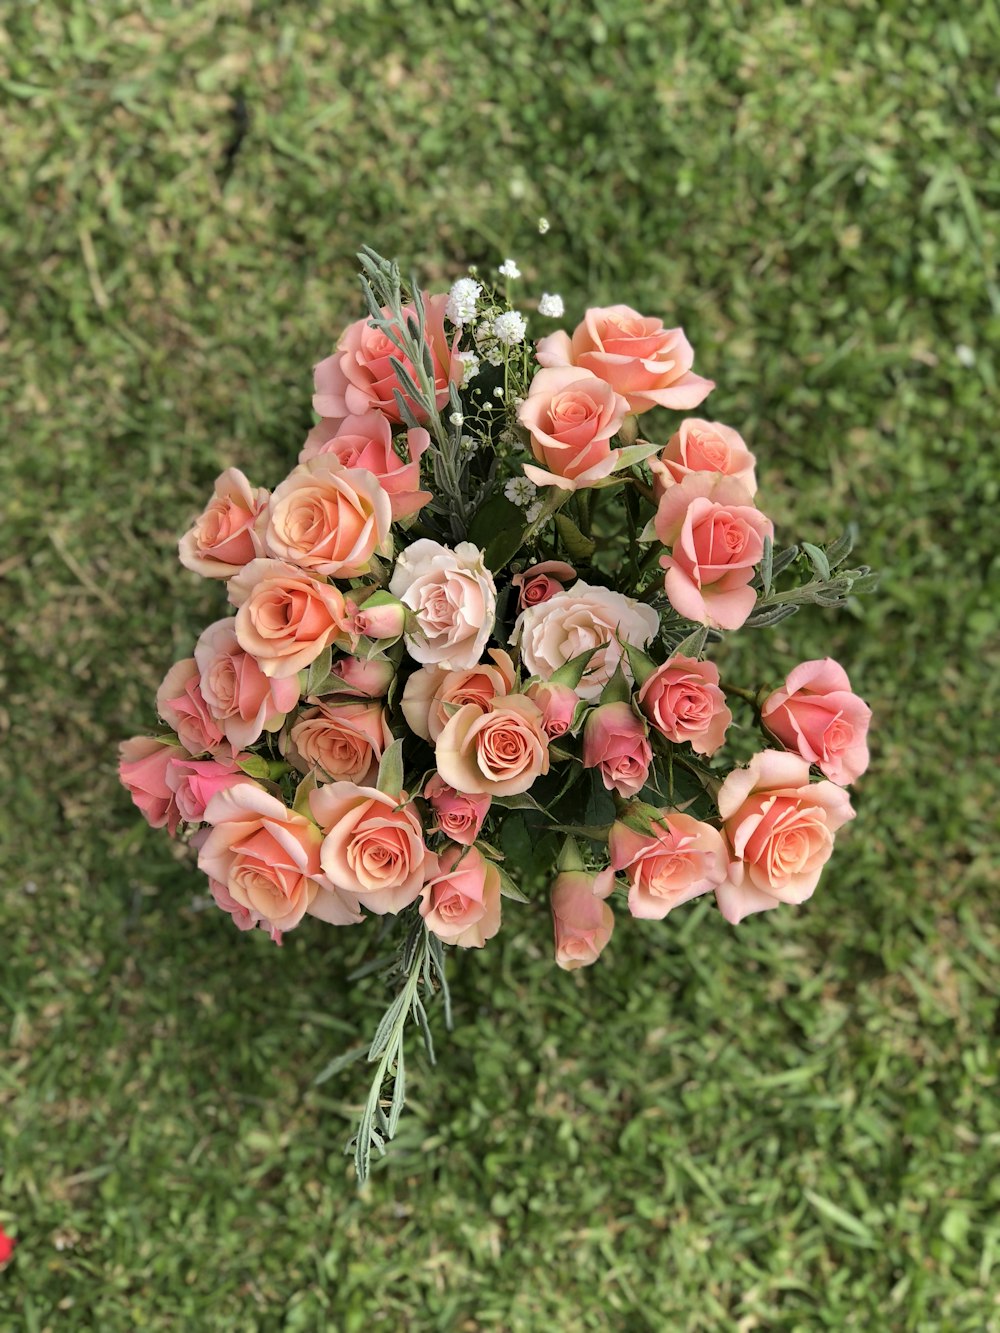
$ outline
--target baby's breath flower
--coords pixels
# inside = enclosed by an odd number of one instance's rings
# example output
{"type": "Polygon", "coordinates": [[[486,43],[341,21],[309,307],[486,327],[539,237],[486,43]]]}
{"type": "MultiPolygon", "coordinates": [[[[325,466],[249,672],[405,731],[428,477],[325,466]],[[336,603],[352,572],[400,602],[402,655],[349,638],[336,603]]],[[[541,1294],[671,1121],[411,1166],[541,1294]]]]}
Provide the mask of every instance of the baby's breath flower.
{"type": "Polygon", "coordinates": [[[520,507],[524,507],[532,501],[536,493],[537,487],[525,476],[513,477],[505,483],[504,492],[509,500],[520,507]]]}
{"type": "Polygon", "coordinates": [[[469,351],[459,353],[459,358],[463,364],[463,376],[461,384],[462,389],[468,387],[472,380],[478,373],[480,366],[480,360],[476,353],[469,351]]]}
{"type": "Polygon", "coordinates": [[[540,515],[542,508],[542,501],[539,498],[529,505],[525,512],[525,516],[529,523],[534,522],[540,515]]]}
{"type": "Polygon", "coordinates": [[[504,393],[504,389],[500,386],[496,386],[493,391],[494,396],[498,398],[502,398],[504,393]]]}
{"type": "Polygon", "coordinates": [[[497,339],[508,346],[520,343],[523,341],[526,330],[526,320],[518,311],[507,311],[497,316],[493,321],[492,330],[497,339]]]}
{"type": "Polygon", "coordinates": [[[498,273],[502,276],[511,279],[516,279],[520,277],[521,273],[515,261],[511,258],[506,258],[504,262],[498,269],[498,273]]]}
{"type": "Polygon", "coordinates": [[[462,413],[456,411],[451,414],[449,418],[450,423],[457,427],[463,425],[464,417],[462,413]]]}
{"type": "Polygon", "coordinates": [[[550,221],[544,216],[538,219],[537,225],[539,234],[544,235],[550,230],[550,221]]]}
{"type": "Polygon", "coordinates": [[[503,362],[503,353],[499,344],[495,342],[486,350],[485,355],[490,364],[494,366],[500,366],[503,362]]]}
{"type": "Polygon", "coordinates": [[[958,344],[955,349],[956,358],[963,367],[970,368],[975,365],[976,359],[975,351],[969,346],[965,344],[958,344]]]}
{"type": "Polygon", "coordinates": [[[466,456],[471,456],[478,450],[480,442],[475,437],[466,434],[461,436],[459,443],[460,451],[466,456]]]}
{"type": "Polygon", "coordinates": [[[453,324],[462,325],[475,319],[478,300],[482,292],[482,286],[471,278],[463,278],[456,281],[451,287],[446,308],[446,315],[453,324]]]}
{"type": "Polygon", "coordinates": [[[543,293],[538,304],[538,311],[542,316],[554,318],[561,318],[564,313],[564,303],[562,297],[556,294],[543,293]]]}

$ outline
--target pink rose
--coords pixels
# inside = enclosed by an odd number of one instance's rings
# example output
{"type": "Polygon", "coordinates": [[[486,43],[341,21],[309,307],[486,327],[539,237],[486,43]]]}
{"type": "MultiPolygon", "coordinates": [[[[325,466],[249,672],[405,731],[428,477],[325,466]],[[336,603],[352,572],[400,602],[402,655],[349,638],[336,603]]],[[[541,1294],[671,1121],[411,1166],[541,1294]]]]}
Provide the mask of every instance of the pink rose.
{"type": "Polygon", "coordinates": [[[606,789],[626,798],[636,795],[646,783],[652,758],[645,723],[636,716],[628,702],[614,702],[601,705],[587,713],[583,735],[583,764],[585,768],[597,768],[606,789]]]}
{"type": "Polygon", "coordinates": [[[530,606],[519,615],[510,641],[519,648],[522,663],[529,673],[547,680],[561,667],[587,650],[594,649],[588,668],[576,691],[581,698],[591,700],[599,695],[620,664],[627,678],[631,679],[630,667],[621,647],[622,641],[643,649],[659,631],[659,617],[652,608],[604,587],[592,586],[579,579],[572,587],[535,606],[530,606]]]}
{"type": "Polygon", "coordinates": [[[756,564],[762,559],[764,538],[773,536],[773,524],[753,504],[749,494],[739,481],[717,474],[693,473],[663,493],[654,522],[656,535],[665,546],[672,546],[671,553],[660,558],[660,565],[666,570],[665,589],[670,603],[679,614],[691,620],[717,628],[737,629],[748,619],[758,596],[750,586],[756,564]]]}
{"type": "Polygon", "coordinates": [[[545,467],[524,466],[525,474],[539,486],[553,485],[570,491],[589,486],[612,473],[618,461],[619,451],[611,447],[610,441],[620,427],[628,411],[627,402],[607,384],[593,375],[571,366],[539,370],[532,381],[527,398],[518,409],[518,422],[529,432],[531,453],[545,467]]]}
{"type": "Polygon", "coordinates": [[[361,469],[345,469],[335,457],[323,455],[298,466],[275,490],[268,505],[264,540],[268,555],[318,575],[344,579],[355,578],[369,571],[374,553],[387,553],[392,519],[390,500],[375,477],[361,469]]]}
{"type": "Polygon", "coordinates": [[[567,685],[544,681],[540,681],[528,686],[525,692],[526,697],[536,704],[542,712],[542,724],[547,736],[551,739],[565,734],[571,727],[580,699],[576,692],[567,685]]]}
{"type": "Polygon", "coordinates": [[[462,670],[449,670],[440,666],[430,665],[420,668],[409,677],[402,696],[401,708],[410,729],[425,740],[436,742],[448,721],[458,707],[468,704],[476,704],[484,711],[488,710],[494,698],[499,695],[508,695],[513,689],[517,676],[510,656],[506,651],[493,649],[487,653],[493,664],[482,663],[462,670]]]}
{"type": "Polygon", "coordinates": [[[571,565],[560,561],[546,561],[535,565],[514,576],[510,583],[518,590],[518,610],[524,610],[527,606],[537,605],[547,600],[557,593],[562,592],[565,584],[576,578],[576,572],[571,565]]]}
{"type": "Polygon", "coordinates": [[[200,674],[196,660],[192,657],[175,663],[168,672],[157,691],[156,704],[158,714],[177,734],[183,746],[192,754],[217,751],[225,745],[224,735],[209,709],[202,692],[200,674]]]}
{"type": "Polygon", "coordinates": [[[595,963],[610,939],[614,928],[614,915],[608,903],[595,895],[595,876],[580,870],[566,870],[557,875],[551,891],[551,909],[553,918],[556,962],[563,970],[574,970],[595,963]]]}
{"type": "Polygon", "coordinates": [[[343,594],[336,587],[318,581],[292,565],[277,560],[261,558],[250,562],[228,585],[229,599],[238,609],[235,619],[235,631],[240,646],[258,660],[264,675],[281,678],[290,677],[309,665],[337,638],[350,631],[350,618],[343,594]]]}
{"type": "MultiPolygon", "coordinates": [[[[216,904],[221,910],[229,915],[236,926],[240,931],[246,931],[254,929],[259,923],[259,919],[255,913],[232,897],[225,885],[214,879],[209,879],[209,889],[216,904]]],[[[280,943],[280,931],[278,935],[280,943]]]]}
{"type": "Polygon", "coordinates": [[[378,698],[386,695],[396,675],[395,666],[386,658],[381,656],[365,659],[349,656],[345,656],[334,661],[331,667],[331,674],[342,681],[346,692],[369,698],[378,698]]]}
{"type": "Polygon", "coordinates": [[[872,711],[851,689],[847,673],[835,660],[827,658],[802,663],[789,673],[784,686],[770,695],[762,705],[761,716],[766,728],[788,749],[795,751],[811,764],[816,764],[828,779],[840,786],[848,786],[868,768],[869,754],[866,738],[872,711]]]}
{"type": "Polygon", "coordinates": [[[345,782],[337,782],[314,789],[310,797],[310,806],[324,833],[320,862],[328,881],[338,889],[354,895],[366,909],[378,915],[400,912],[420,895],[430,854],[425,845],[419,817],[405,793],[392,797],[373,788],[345,782]]]}
{"type": "Polygon", "coordinates": [[[213,498],[202,514],[180,541],[178,552],[181,563],[194,572],[209,578],[227,578],[237,573],[247,563],[264,552],[254,529],[259,515],[268,502],[267,489],[251,487],[245,475],[237,469],[231,468],[224,471],[215,482],[213,498]]]}
{"type": "MultiPolygon", "coordinates": [[[[378,409],[395,425],[403,422],[393,393],[398,389],[417,421],[425,419],[425,414],[403,392],[390,361],[395,357],[416,380],[415,368],[384,332],[371,326],[366,317],[349,325],[339,340],[336,351],[314,367],[315,389],[313,408],[322,417],[330,419],[328,427],[333,435],[348,418],[356,418],[378,409]]],[[[458,355],[459,332],[449,344],[444,324],[447,293],[425,297],[425,337],[433,362],[436,406],[441,409],[449,399],[449,383],[460,383],[465,369],[458,355]]],[[[408,306],[402,310],[403,323],[417,315],[414,307],[408,306]]]]}
{"type": "Polygon", "coordinates": [[[283,932],[296,926],[307,912],[332,924],[351,924],[361,920],[355,899],[321,884],[320,849],[323,837],[314,823],[289,809],[258,785],[247,779],[215,794],[208,803],[204,816],[211,827],[199,848],[198,865],[212,879],[224,885],[229,896],[267,926],[283,932]]]}
{"type": "Polygon", "coordinates": [[[285,749],[286,758],[303,774],[319,769],[318,779],[362,783],[376,779],[380,760],[393,739],[381,704],[367,701],[336,702],[329,700],[309,699],[315,706],[300,713],[289,734],[285,749]]]}
{"type": "Polygon", "coordinates": [[[729,869],[729,856],[723,836],[712,826],[676,810],[660,811],[661,818],[652,823],[649,834],[638,833],[619,820],[613,823],[609,837],[610,867],[599,875],[596,890],[601,897],[613,891],[615,873],[625,872],[629,882],[628,908],[635,918],[663,919],[671,909],[724,883],[729,869]]]}
{"type": "Polygon", "coordinates": [[[433,498],[430,492],[420,490],[420,458],[430,444],[429,433],[423,428],[412,428],[406,434],[405,459],[394,450],[390,421],[380,412],[370,412],[363,415],[348,417],[338,425],[323,420],[312,429],[300,454],[300,463],[321,455],[333,455],[345,469],[364,469],[378,481],[390,500],[393,522],[412,516],[433,498]]]}
{"type": "Polygon", "coordinates": [[[656,406],[687,411],[699,405],[714,387],[714,382],[692,373],[694,353],[681,328],[666,329],[660,320],[649,318],[622,304],[608,307],[588,309],[571,338],[562,330],[538,341],[537,358],[542,367],[577,366],[601,378],[628,400],[629,410],[638,414],[656,406]]]}
{"type": "Polygon", "coordinates": [[[167,782],[169,767],[174,758],[189,758],[185,751],[170,740],[153,737],[139,736],[122,742],[119,747],[118,775],[122,784],[128,791],[134,803],[152,828],[166,827],[170,836],[174,835],[182,817],[176,801],[175,793],[167,782]]]}
{"type": "Polygon", "coordinates": [[[299,685],[296,676],[275,680],[266,676],[257,661],[238,644],[234,618],[226,617],[213,623],[201,635],[195,647],[195,661],[199,672],[201,693],[210,714],[234,749],[244,749],[258,740],[263,732],[278,730],[299,699],[299,685]]]}
{"type": "Polygon", "coordinates": [[[478,662],[493,629],[496,606],[496,588],[492,575],[485,565],[482,551],[469,542],[461,542],[453,550],[429,539],[421,539],[406,548],[399,556],[390,582],[390,591],[416,614],[418,629],[405,635],[406,649],[414,660],[454,669],[470,668],[478,662]]]}
{"type": "Polygon", "coordinates": [[[501,912],[500,876],[495,866],[484,858],[477,848],[448,847],[440,856],[437,871],[424,885],[420,910],[428,929],[447,943],[463,947],[481,948],[487,939],[491,938],[499,931],[501,912]]]}
{"type": "Polygon", "coordinates": [[[659,457],[648,461],[653,474],[654,490],[657,500],[669,486],[696,472],[715,473],[731,476],[743,484],[751,497],[756,493],[755,458],[737,431],[721,423],[689,418],[683,421],[659,457]]]}
{"type": "Polygon", "coordinates": [[[544,730],[541,710],[525,696],[516,694],[496,698],[485,714],[477,703],[464,705],[449,719],[436,744],[437,768],[443,780],[460,792],[504,796],[523,793],[549,768],[548,739],[544,730]]]}
{"type": "Polygon", "coordinates": [[[724,781],[717,798],[724,831],[734,856],[727,882],[717,887],[716,896],[723,916],[735,925],[747,914],[772,909],[782,903],[798,904],[810,898],[833,847],[834,833],[855,815],[846,792],[830,782],[809,783],[809,763],[798,755],[769,750],[757,754],[746,768],[733,771],[724,781]]]}
{"type": "Polygon", "coordinates": [[[491,803],[491,796],[462,793],[445,783],[439,774],[435,774],[425,786],[423,794],[431,805],[437,818],[439,830],[454,842],[470,846],[478,837],[491,803]]]}
{"type": "Polygon", "coordinates": [[[204,821],[206,805],[216,793],[240,782],[247,782],[247,777],[236,765],[235,761],[222,761],[215,759],[200,760],[192,759],[179,752],[169,760],[166,772],[166,782],[175,795],[176,805],[184,822],[195,824],[204,821]]]}
{"type": "Polygon", "coordinates": [[[637,697],[639,707],[655,728],[670,741],[677,743],[689,742],[696,753],[711,756],[722,746],[732,717],[719,684],[719,670],[713,663],[676,655],[657,668],[641,687],[637,697]]]}

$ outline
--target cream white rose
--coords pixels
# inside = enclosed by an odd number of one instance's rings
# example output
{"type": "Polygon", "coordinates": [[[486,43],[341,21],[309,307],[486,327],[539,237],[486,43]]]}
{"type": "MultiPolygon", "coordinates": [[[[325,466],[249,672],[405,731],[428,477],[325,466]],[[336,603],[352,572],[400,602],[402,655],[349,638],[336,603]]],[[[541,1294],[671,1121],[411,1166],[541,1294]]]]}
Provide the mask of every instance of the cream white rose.
{"type": "Polygon", "coordinates": [[[612,590],[578,580],[573,586],[542,603],[525,609],[518,618],[510,642],[519,649],[523,666],[533,675],[548,679],[562,666],[588,649],[595,649],[586,673],[576,689],[580,697],[587,700],[597,698],[621,662],[626,676],[631,680],[631,673],[619,641],[644,649],[656,634],[659,622],[657,613],[651,608],[612,590]]]}
{"type": "Polygon", "coordinates": [[[496,589],[492,575],[485,565],[482,551],[470,542],[461,542],[453,549],[429,539],[420,539],[404,550],[399,557],[390,583],[390,591],[416,614],[418,629],[405,635],[406,648],[413,659],[421,663],[430,663],[450,669],[464,669],[477,665],[493,629],[496,606],[496,589]]]}

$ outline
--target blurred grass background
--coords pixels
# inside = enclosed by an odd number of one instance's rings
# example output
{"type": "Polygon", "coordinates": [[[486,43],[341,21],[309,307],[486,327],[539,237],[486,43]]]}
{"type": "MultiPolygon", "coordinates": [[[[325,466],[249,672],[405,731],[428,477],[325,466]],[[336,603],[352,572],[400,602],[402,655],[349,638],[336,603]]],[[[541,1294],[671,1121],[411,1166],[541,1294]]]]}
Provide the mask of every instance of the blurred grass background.
{"type": "Polygon", "coordinates": [[[648,0],[216,2],[21,0],[0,19],[4,187],[0,201],[0,444],[3,793],[0,910],[0,1222],[20,1238],[15,1260],[0,1277],[0,1327],[21,1330],[554,1330],[996,1329],[1000,1234],[997,1218],[995,799],[997,404],[998,13],[996,4],[648,0]],[[457,1030],[434,1073],[412,1066],[413,1100],[390,1158],[360,1198],[341,1148],[363,1090],[357,1069],[316,1090],[313,1074],[380,1011],[377,986],[347,983],[344,936],[305,925],[279,951],[196,904],[202,886],[185,857],[137,818],[113,776],[117,739],[150,726],[155,685],[221,605],[221,594],[177,565],[174,543],[226,464],[271,485],[289,468],[309,422],[310,368],[359,311],[352,254],[362,241],[412,262],[432,285],[514,255],[526,295],[561,292],[571,326],[587,303],[625,302],[684,325],[716,390],[709,413],[740,428],[758,455],[762,502],[784,538],[830,539],[855,520],[859,559],[887,570],[881,594],[841,617],[816,609],[724,648],[728,673],[750,685],[825,652],[840,657],[876,713],[872,769],[856,791],[857,816],[809,907],[750,919],[735,932],[703,903],[658,924],[623,921],[603,964],[581,975],[553,969],[546,910],[509,910],[502,945],[454,962],[457,1030]]]}

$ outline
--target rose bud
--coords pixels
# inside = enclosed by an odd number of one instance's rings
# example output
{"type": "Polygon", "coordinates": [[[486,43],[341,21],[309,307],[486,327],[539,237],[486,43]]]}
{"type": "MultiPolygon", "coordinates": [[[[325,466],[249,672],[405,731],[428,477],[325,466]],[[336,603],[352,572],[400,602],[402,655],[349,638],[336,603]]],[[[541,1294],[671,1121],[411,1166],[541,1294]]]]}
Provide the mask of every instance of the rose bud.
{"type": "Polygon", "coordinates": [[[396,675],[395,667],[386,657],[378,656],[366,660],[358,657],[345,656],[333,662],[330,674],[342,680],[347,692],[370,698],[382,697],[386,695],[396,675]]]}
{"type": "Polygon", "coordinates": [[[614,928],[614,916],[609,904],[594,894],[595,876],[583,870],[563,870],[556,878],[551,891],[551,908],[553,919],[556,963],[563,970],[575,970],[595,962],[610,939],[614,928]]]}
{"type": "Polygon", "coordinates": [[[397,640],[403,633],[406,625],[407,609],[401,601],[385,590],[376,593],[367,600],[354,616],[354,624],[359,634],[374,640],[397,640]]]}
{"type": "Polygon", "coordinates": [[[181,819],[174,792],[166,781],[169,766],[173,758],[189,759],[187,752],[170,739],[139,736],[122,742],[119,747],[119,779],[146,820],[154,828],[167,827],[168,833],[173,836],[181,819]]]}
{"type": "Polygon", "coordinates": [[[576,579],[576,572],[571,565],[560,561],[547,561],[535,565],[514,576],[511,585],[518,590],[518,611],[523,610],[528,606],[541,604],[557,593],[564,591],[565,585],[576,579]]]}
{"type": "Polygon", "coordinates": [[[431,805],[437,818],[439,830],[455,842],[465,845],[473,845],[480,832],[492,799],[488,794],[472,794],[460,793],[446,783],[439,774],[435,774],[426,785],[423,794],[431,805]]]}
{"type": "Polygon", "coordinates": [[[628,703],[616,702],[598,706],[588,714],[584,728],[583,763],[585,768],[598,768],[605,788],[624,797],[635,796],[647,781],[652,754],[646,735],[646,724],[636,717],[628,703]]]}
{"type": "Polygon", "coordinates": [[[542,725],[547,735],[552,738],[565,734],[571,727],[577,706],[580,702],[578,694],[568,686],[545,681],[535,683],[528,687],[524,694],[541,709],[543,720],[542,725]]]}

